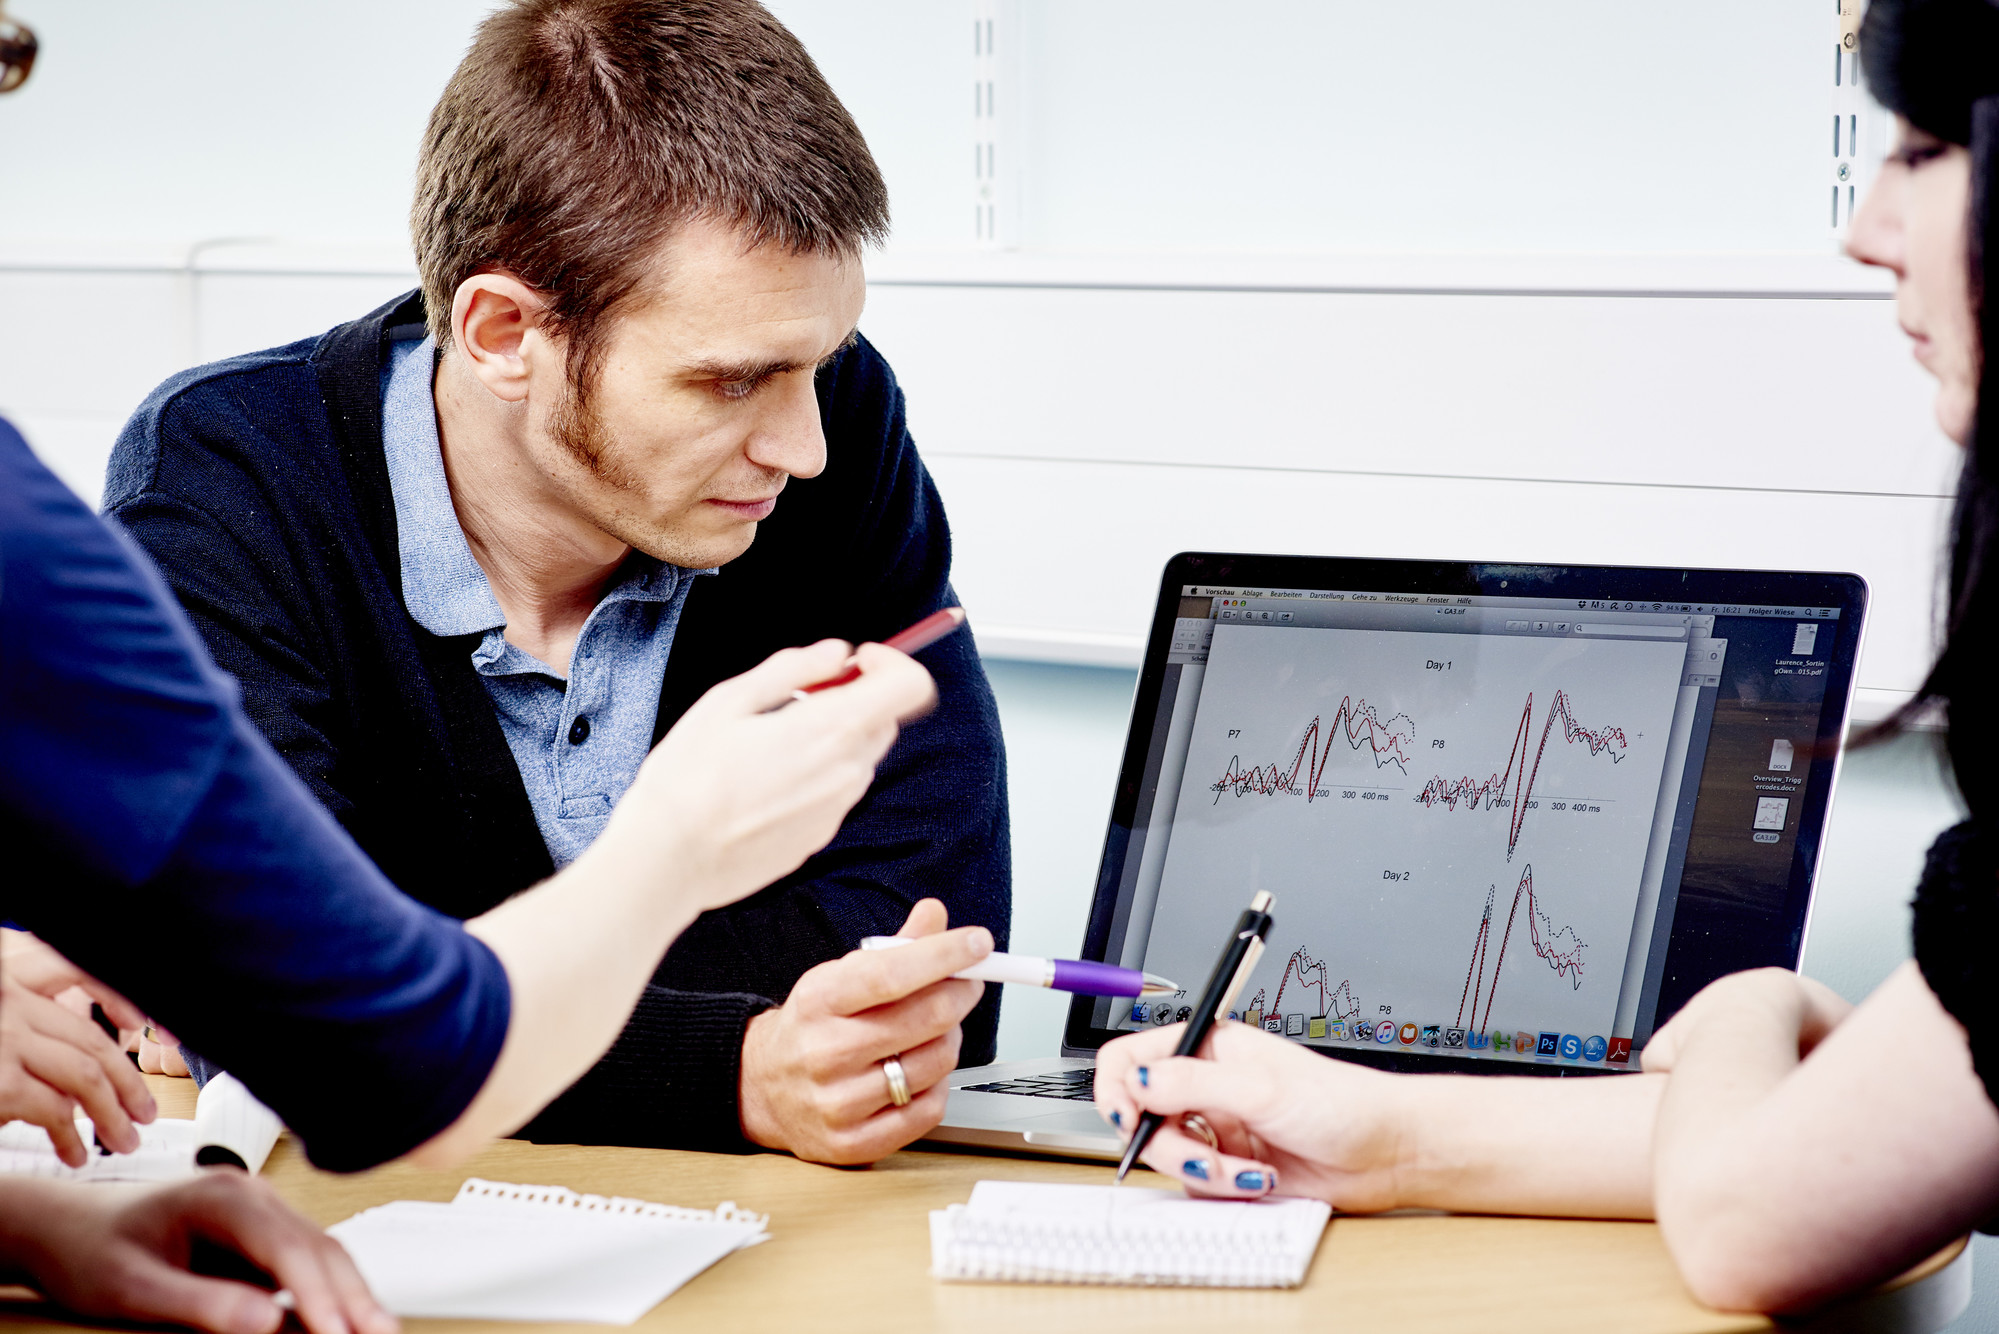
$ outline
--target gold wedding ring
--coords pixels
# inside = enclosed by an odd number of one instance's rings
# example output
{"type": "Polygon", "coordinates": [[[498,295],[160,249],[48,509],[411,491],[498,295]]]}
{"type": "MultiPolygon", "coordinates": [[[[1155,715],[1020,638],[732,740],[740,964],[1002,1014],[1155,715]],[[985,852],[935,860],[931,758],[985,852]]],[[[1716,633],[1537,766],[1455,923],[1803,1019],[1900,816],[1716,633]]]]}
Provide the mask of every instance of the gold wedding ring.
{"type": "Polygon", "coordinates": [[[892,1056],[880,1062],[880,1067],[886,1079],[890,1101],[896,1108],[906,1106],[912,1101],[905,1072],[897,1056],[892,1056]]]}
{"type": "Polygon", "coordinates": [[[1204,1142],[1210,1149],[1219,1150],[1219,1138],[1209,1122],[1198,1113],[1187,1113],[1182,1116],[1181,1123],[1186,1132],[1204,1142]]]}

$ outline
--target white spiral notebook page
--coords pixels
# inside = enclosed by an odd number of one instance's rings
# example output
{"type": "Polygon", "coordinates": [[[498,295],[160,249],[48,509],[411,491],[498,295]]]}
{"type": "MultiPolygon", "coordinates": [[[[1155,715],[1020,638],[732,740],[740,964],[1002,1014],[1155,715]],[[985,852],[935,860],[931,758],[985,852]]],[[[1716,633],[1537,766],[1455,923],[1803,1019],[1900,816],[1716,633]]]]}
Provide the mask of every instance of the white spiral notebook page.
{"type": "Polygon", "coordinates": [[[945,1280],[1237,1287],[1292,1287],[1302,1283],[1331,1212],[1323,1201],[1294,1199],[1241,1202],[1190,1199],[1177,1190],[986,1181],[976,1184],[969,1203],[930,1213],[933,1275],[945,1280]]]}
{"type": "Polygon", "coordinates": [[[400,1201],[364,1211],[327,1230],[346,1248],[378,1299],[398,1316],[629,1324],[728,1253],[767,1239],[765,1217],[722,1204],[712,1211],[685,1209],[624,1198],[581,1195],[561,1187],[521,1186],[468,1179],[451,1203],[400,1201]]]}

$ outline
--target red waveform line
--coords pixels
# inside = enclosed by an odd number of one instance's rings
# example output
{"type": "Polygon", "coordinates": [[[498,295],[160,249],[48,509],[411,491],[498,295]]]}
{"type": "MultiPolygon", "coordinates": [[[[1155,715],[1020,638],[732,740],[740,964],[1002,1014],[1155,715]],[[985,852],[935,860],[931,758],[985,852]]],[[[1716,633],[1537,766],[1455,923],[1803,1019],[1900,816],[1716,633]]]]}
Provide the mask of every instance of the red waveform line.
{"type": "Polygon", "coordinates": [[[1532,866],[1528,865],[1517,885],[1497,952],[1493,956],[1489,981],[1486,969],[1497,886],[1490,886],[1475,940],[1456,1023],[1462,1027],[1466,1022],[1468,1002],[1471,1027],[1482,1029],[1487,1027],[1512,926],[1524,899],[1529,911],[1527,922],[1533,951],[1559,976],[1568,977],[1574,990],[1580,987],[1585,945],[1570,926],[1556,931],[1546,914],[1540,911],[1534,890],[1532,866]],[[1486,1003],[1483,1018],[1478,1010],[1481,995],[1486,1003]]]}
{"type": "MultiPolygon", "coordinates": [[[[1321,748],[1321,717],[1315,717],[1306,729],[1288,774],[1277,764],[1241,770],[1239,755],[1232,756],[1221,779],[1212,785],[1217,805],[1222,795],[1232,789],[1236,796],[1289,794],[1300,795],[1298,784],[1300,772],[1308,774],[1303,794],[1309,803],[1319,792],[1319,782],[1334,753],[1330,740],[1321,748]]],[[[1370,750],[1377,769],[1392,763],[1405,772],[1415,734],[1414,721],[1402,713],[1383,721],[1367,701],[1354,701],[1350,695],[1343,699],[1329,729],[1333,738],[1343,734],[1351,749],[1357,751],[1364,745],[1370,750]]]]}
{"type": "Polygon", "coordinates": [[[1558,718],[1562,723],[1566,743],[1584,742],[1593,757],[1615,747],[1611,754],[1612,763],[1620,763],[1628,743],[1621,728],[1586,729],[1574,720],[1566,693],[1558,688],[1540,734],[1530,769],[1525,760],[1525,747],[1530,736],[1534,702],[1532,692],[1528,694],[1505,769],[1481,781],[1468,776],[1453,780],[1438,775],[1429,781],[1415,799],[1429,808],[1441,804],[1454,811],[1461,802],[1469,809],[1488,809],[1506,798],[1507,783],[1513,784],[1509,815],[1508,861],[1517,845],[1549,737],[1558,718]]]}
{"type": "Polygon", "coordinates": [[[1282,998],[1294,975],[1303,990],[1318,989],[1319,1005],[1314,1017],[1349,1019],[1356,1017],[1360,1011],[1360,1004],[1346,979],[1330,986],[1326,963],[1314,958],[1302,947],[1289,957],[1274,1000],[1265,1011],[1265,989],[1259,988],[1246,1008],[1262,1012],[1282,1013],[1282,998]]]}

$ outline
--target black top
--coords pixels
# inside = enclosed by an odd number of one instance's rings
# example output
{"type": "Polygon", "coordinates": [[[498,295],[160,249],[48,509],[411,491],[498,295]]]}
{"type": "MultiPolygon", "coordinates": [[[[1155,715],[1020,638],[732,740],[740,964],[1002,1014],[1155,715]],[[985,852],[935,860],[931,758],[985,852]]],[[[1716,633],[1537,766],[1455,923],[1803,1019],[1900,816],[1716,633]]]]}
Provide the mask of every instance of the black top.
{"type": "MultiPolygon", "coordinates": [[[[414,293],[318,338],[186,371],[153,392],[122,431],[109,464],[105,505],[155,557],[221,666],[241,680],[246,712],[387,875],[412,896],[462,918],[480,913],[549,874],[552,866],[490,700],[469,658],[480,637],[437,638],[415,623],[402,605],[395,517],[382,443],[381,392],[390,344],[422,333],[423,303],[414,293]]],[[[702,916],[672,946],[619,1041],[595,1068],[520,1133],[535,1140],[711,1148],[739,1147],[739,1049],[747,1020],[785,996],[803,970],[896,928],[919,897],[942,898],[954,924],[985,924],[1004,948],[1011,909],[1003,753],[995,706],[969,634],[955,634],[920,655],[939,685],[938,710],[905,730],[834,842],[795,874],[738,904],[702,916]]],[[[820,477],[792,480],[749,552],[692,588],[681,619],[659,699],[658,736],[706,689],[782,648],[832,636],[877,641],[957,598],[948,584],[950,545],[942,504],[905,428],[903,397],[882,357],[862,339],[821,372],[817,385],[829,462],[820,477]]],[[[998,987],[965,1022],[961,1061],[981,1064],[993,1056],[998,987]]]]}
{"type": "Polygon", "coordinates": [[[1999,1104],[1999,997],[1993,985],[1991,955],[1994,941],[1999,941],[1999,850],[1974,821],[1968,820],[1944,832],[1931,847],[1913,905],[1913,939],[1915,958],[1927,983],[1945,1009],[1966,1029],[1974,1066],[1995,1104],[1999,1104]]]}

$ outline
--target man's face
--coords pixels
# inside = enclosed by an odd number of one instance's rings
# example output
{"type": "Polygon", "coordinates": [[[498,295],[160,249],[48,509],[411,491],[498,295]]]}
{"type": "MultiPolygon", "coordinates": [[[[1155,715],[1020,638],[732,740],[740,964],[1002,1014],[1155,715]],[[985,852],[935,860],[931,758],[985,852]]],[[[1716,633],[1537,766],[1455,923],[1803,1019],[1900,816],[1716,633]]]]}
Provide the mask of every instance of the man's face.
{"type": "Polygon", "coordinates": [[[858,260],[793,254],[768,246],[746,251],[739,233],[699,220],[683,228],[661,250],[662,282],[612,325],[594,382],[581,401],[564,385],[537,386],[529,402],[550,405],[531,412],[528,447],[559,498],[581,518],[624,543],[682,568],[702,568],[727,562],[747,550],[790,476],[813,477],[825,468],[826,453],[814,385],[815,370],[849,341],[864,303],[864,280],[858,260]]]}

